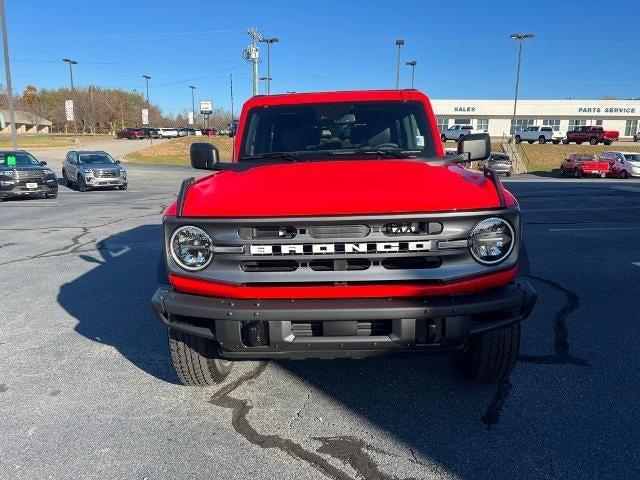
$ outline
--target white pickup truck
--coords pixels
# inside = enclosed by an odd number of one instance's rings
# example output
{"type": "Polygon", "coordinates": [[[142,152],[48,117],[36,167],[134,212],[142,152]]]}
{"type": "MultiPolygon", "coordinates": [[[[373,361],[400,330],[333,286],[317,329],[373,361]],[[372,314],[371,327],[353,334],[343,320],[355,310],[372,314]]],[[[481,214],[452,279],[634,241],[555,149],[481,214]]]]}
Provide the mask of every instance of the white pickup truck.
{"type": "Polygon", "coordinates": [[[554,144],[558,144],[565,138],[564,134],[558,131],[554,131],[551,126],[531,126],[521,130],[516,131],[514,137],[516,143],[521,143],[522,141],[526,141],[531,144],[537,141],[541,144],[551,142],[554,144]]]}
{"type": "Polygon", "coordinates": [[[486,130],[482,130],[472,129],[472,126],[468,124],[455,124],[444,130],[441,134],[441,139],[443,143],[449,140],[459,141],[463,136],[474,133],[486,133],[486,130]]]}

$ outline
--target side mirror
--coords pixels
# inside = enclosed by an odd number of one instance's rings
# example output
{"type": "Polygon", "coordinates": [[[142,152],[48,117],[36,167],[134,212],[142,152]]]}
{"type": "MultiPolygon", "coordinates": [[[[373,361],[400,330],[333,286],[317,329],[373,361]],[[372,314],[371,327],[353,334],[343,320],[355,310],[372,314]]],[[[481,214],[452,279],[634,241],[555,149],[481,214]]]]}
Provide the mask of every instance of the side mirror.
{"type": "Polygon", "coordinates": [[[462,137],[458,143],[457,149],[457,153],[464,155],[467,161],[480,160],[487,160],[491,153],[491,142],[489,134],[485,133],[479,133],[475,134],[468,134],[462,137]]]}
{"type": "Polygon", "coordinates": [[[193,143],[190,148],[190,159],[192,168],[208,170],[212,170],[215,164],[219,162],[219,151],[215,146],[209,143],[193,143]]]}
{"type": "Polygon", "coordinates": [[[116,159],[115,162],[115,164],[119,164],[122,162],[120,160],[116,159]]]}
{"type": "Polygon", "coordinates": [[[47,162],[45,161],[40,161],[40,165],[45,166],[43,165],[47,165],[47,162]]]}

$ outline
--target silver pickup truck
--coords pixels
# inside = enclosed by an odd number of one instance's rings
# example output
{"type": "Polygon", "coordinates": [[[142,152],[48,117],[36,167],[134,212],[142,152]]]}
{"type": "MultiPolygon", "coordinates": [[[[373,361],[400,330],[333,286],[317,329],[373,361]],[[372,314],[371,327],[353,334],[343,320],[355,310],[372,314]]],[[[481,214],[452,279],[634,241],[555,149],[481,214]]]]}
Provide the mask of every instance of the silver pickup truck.
{"type": "Polygon", "coordinates": [[[516,131],[514,137],[516,143],[521,143],[522,141],[526,141],[531,144],[537,141],[541,144],[551,142],[554,144],[559,144],[565,137],[565,135],[558,131],[554,131],[551,126],[531,126],[521,130],[516,131]]]}

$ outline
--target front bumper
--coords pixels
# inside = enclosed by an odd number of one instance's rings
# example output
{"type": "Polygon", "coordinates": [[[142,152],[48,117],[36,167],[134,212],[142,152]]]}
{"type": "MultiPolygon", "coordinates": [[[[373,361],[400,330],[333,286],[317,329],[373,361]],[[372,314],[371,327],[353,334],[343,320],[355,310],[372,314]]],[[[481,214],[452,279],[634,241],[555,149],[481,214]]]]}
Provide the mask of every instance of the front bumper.
{"type": "Polygon", "coordinates": [[[98,187],[114,187],[123,186],[127,185],[127,177],[109,177],[105,178],[85,176],[85,181],[86,185],[93,188],[98,187]]]}
{"type": "Polygon", "coordinates": [[[2,180],[2,184],[0,184],[0,197],[5,198],[9,198],[33,195],[44,195],[57,193],[58,189],[58,185],[56,177],[51,179],[30,182],[13,180],[2,180]],[[38,185],[34,188],[28,188],[27,183],[35,183],[38,185]]]}
{"type": "Polygon", "coordinates": [[[537,294],[528,281],[520,280],[512,284],[480,293],[429,298],[298,300],[242,300],[199,296],[179,293],[168,286],[160,286],[151,300],[151,304],[159,320],[168,327],[193,335],[215,340],[220,346],[221,356],[228,359],[365,357],[404,353],[451,351],[462,349],[470,336],[498,328],[527,318],[536,302],[537,294]]]}

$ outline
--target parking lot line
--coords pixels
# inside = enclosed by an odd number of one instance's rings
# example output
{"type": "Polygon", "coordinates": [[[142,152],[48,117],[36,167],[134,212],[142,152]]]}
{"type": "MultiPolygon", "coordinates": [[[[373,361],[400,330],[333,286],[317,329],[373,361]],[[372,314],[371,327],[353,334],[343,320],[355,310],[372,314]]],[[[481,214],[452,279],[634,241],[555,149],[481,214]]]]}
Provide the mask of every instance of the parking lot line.
{"type": "Polygon", "coordinates": [[[549,228],[549,231],[553,232],[564,231],[605,231],[612,230],[610,231],[621,230],[640,230],[640,227],[589,227],[587,228],[549,228]]]}

